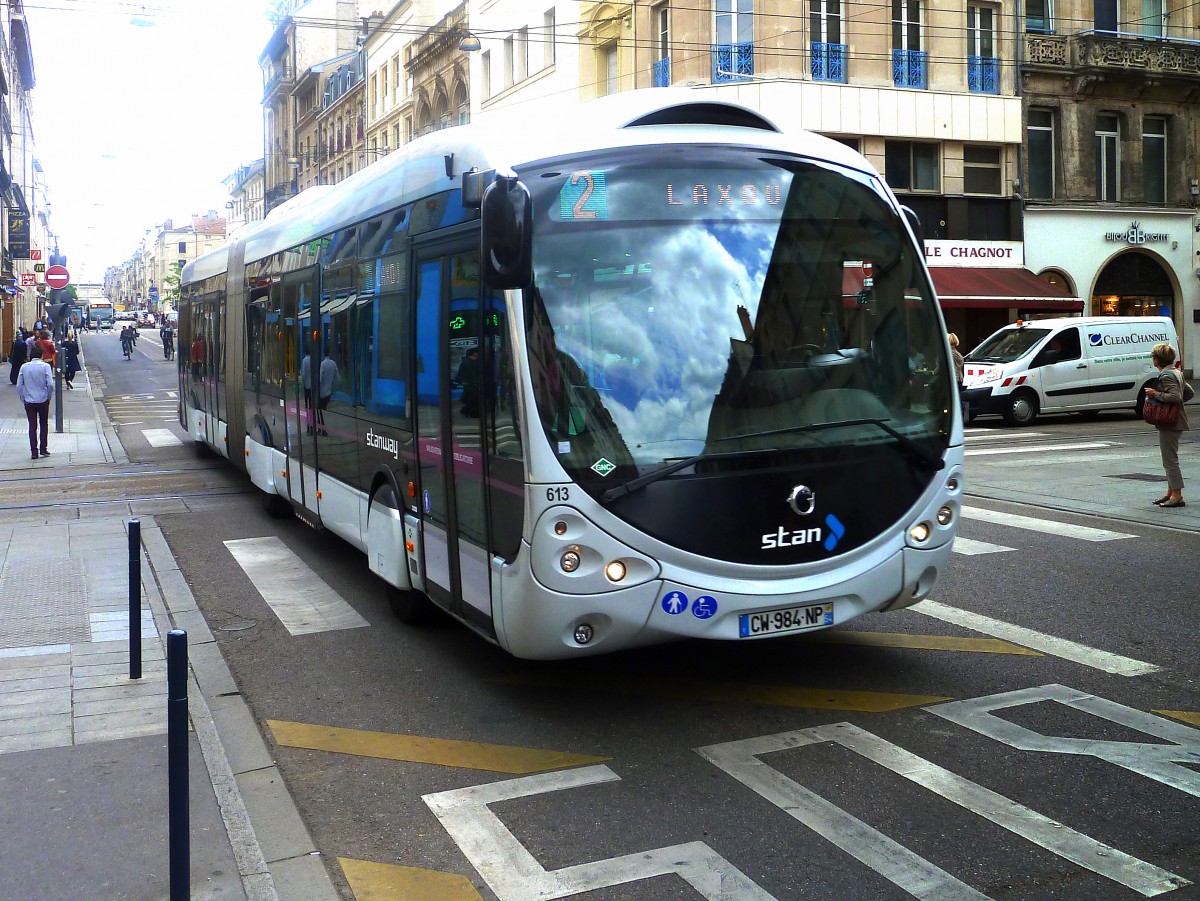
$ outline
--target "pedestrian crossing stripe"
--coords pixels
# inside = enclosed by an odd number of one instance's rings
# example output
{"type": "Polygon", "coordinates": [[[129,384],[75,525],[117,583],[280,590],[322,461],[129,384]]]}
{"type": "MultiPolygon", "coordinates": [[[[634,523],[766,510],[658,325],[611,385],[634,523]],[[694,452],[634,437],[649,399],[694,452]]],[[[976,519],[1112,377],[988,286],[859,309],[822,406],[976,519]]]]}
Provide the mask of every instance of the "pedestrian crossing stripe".
{"type": "Polygon", "coordinates": [[[1092,542],[1103,542],[1137,537],[1130,534],[1015,514],[975,507],[963,506],[962,515],[966,518],[980,521],[1009,526],[1092,542]]]}
{"type": "Polygon", "coordinates": [[[278,744],[287,747],[317,750],[363,757],[420,763],[517,775],[522,775],[600,763],[611,758],[550,750],[427,737],[284,721],[268,720],[267,725],[278,744]]]}
{"type": "Polygon", "coordinates": [[[151,446],[156,447],[174,446],[183,444],[182,440],[169,429],[161,428],[156,429],[145,429],[141,430],[143,435],[151,446]]]}

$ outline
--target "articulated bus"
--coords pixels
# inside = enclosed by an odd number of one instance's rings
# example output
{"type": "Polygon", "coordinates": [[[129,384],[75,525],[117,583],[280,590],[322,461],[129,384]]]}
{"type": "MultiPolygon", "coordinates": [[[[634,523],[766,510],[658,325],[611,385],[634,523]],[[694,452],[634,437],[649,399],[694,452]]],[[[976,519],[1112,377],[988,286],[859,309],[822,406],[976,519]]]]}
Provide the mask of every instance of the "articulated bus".
{"type": "Polygon", "coordinates": [[[271,513],[293,514],[363,551],[402,621],[418,621],[439,608],[516,656],[543,659],[598,653],[688,637],[747,641],[832,627],[868,612],[907,607],[928,595],[950,556],[962,499],[962,428],[947,338],[911,217],[862,155],[831,139],[779,127],[750,109],[682,88],[631,92],[584,105],[575,120],[478,122],[421,137],[336,185],[309,189],[183,271],[179,326],[180,418],[202,453],[220,453],[249,475],[271,513]]]}

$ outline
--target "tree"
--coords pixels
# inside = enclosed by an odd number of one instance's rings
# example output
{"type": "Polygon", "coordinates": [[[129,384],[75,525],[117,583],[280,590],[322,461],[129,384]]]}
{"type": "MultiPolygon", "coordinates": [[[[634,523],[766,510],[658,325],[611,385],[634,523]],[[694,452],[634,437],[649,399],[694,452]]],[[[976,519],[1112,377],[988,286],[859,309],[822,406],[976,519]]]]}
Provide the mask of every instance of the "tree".
{"type": "Polygon", "coordinates": [[[172,266],[171,270],[164,275],[161,302],[170,302],[172,308],[177,307],[182,269],[182,265],[177,262],[172,266]]]}

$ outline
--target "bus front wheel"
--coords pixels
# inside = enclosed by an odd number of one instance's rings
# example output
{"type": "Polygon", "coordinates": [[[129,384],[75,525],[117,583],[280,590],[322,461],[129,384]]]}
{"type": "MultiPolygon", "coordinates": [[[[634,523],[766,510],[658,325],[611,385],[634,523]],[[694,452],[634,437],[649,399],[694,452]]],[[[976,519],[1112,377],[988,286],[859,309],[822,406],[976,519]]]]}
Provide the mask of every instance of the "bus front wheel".
{"type": "Polygon", "coordinates": [[[405,624],[414,625],[426,624],[432,618],[433,608],[432,602],[422,593],[412,590],[402,590],[387,584],[387,591],[389,603],[396,618],[405,624]]]}

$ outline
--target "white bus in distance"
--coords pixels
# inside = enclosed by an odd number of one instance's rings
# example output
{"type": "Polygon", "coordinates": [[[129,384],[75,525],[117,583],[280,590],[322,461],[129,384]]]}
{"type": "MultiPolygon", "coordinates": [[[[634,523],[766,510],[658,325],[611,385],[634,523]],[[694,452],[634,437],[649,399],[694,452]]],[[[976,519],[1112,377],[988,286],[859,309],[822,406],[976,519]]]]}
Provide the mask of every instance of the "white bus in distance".
{"type": "Polygon", "coordinates": [[[217,452],[247,472],[271,512],[294,514],[362,550],[402,619],[416,622],[437,606],[518,657],[558,659],[689,637],[742,641],[828,628],[868,612],[908,606],[928,595],[950,556],[962,498],[962,434],[946,335],[911,218],[864,157],[830,139],[781,128],[750,108],[711,99],[703,90],[659,89],[624,93],[533,124],[504,119],[443,130],[413,141],[335,186],[305,192],[183,271],[179,323],[181,420],[203,452],[217,452]]]}

